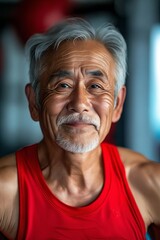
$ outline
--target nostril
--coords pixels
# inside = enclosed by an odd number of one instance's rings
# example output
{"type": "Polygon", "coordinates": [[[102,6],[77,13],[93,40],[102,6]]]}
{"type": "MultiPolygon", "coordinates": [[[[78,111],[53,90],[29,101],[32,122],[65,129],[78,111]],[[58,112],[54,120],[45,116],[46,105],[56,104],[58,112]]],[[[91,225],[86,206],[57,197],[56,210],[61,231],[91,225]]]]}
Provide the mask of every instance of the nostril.
{"type": "Polygon", "coordinates": [[[76,106],[72,106],[70,105],[69,104],[68,109],[70,112],[75,112],[80,113],[89,111],[88,110],[88,108],[87,107],[82,105],[80,106],[81,105],[76,106]]]}
{"type": "Polygon", "coordinates": [[[89,111],[90,105],[91,104],[87,101],[83,102],[85,101],[71,100],[73,101],[69,102],[67,107],[69,111],[80,113],[84,112],[85,110],[85,112],[89,111]]]}

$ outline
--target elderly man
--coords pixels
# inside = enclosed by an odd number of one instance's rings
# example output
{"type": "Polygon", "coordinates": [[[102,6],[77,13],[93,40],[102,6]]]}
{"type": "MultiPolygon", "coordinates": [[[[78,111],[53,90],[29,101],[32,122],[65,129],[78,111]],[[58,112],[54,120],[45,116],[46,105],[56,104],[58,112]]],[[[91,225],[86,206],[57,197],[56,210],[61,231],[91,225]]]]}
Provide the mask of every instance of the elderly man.
{"type": "Polygon", "coordinates": [[[126,44],[121,34],[112,26],[108,25],[95,29],[86,21],[76,18],[66,20],[56,25],[46,33],[34,35],[27,43],[27,50],[29,54],[30,66],[30,82],[25,89],[31,116],[34,121],[39,121],[43,134],[43,138],[41,142],[24,148],[8,156],[3,157],[0,162],[0,228],[2,233],[10,239],[42,240],[57,239],[62,240],[109,239],[118,240],[123,239],[140,240],[145,239],[146,230],[151,223],[160,224],[160,164],[148,160],[140,154],[130,150],[104,143],[104,139],[109,132],[112,122],[118,121],[121,115],[126,93],[125,83],[126,65],[126,44]]]}

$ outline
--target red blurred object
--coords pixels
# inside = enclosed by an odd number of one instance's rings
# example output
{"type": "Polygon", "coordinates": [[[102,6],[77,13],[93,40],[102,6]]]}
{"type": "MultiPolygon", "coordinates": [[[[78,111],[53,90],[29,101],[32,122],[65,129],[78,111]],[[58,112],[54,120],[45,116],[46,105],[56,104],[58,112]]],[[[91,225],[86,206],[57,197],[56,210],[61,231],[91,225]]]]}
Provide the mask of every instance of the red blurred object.
{"type": "Polygon", "coordinates": [[[116,144],[116,124],[114,123],[112,123],[111,128],[109,133],[104,140],[104,142],[107,142],[112,144],[116,144]]]}
{"type": "Polygon", "coordinates": [[[72,7],[72,3],[71,0],[23,0],[17,7],[13,14],[13,18],[12,22],[15,29],[22,43],[25,43],[28,39],[29,37],[35,33],[40,33],[45,31],[58,21],[66,17],[69,13],[72,7]]]}

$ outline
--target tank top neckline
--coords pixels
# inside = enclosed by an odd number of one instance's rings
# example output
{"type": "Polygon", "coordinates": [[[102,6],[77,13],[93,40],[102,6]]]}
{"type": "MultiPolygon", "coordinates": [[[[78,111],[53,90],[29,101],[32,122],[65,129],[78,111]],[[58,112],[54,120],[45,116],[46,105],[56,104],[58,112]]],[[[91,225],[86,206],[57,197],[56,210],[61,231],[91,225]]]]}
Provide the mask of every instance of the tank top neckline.
{"type": "Polygon", "coordinates": [[[103,187],[99,195],[94,201],[87,205],[80,207],[73,207],[66,204],[60,201],[52,192],[49,188],[47,184],[40,168],[38,157],[38,144],[36,144],[32,145],[32,147],[33,152],[32,153],[34,157],[34,158],[32,162],[33,165],[36,170],[36,174],[35,176],[40,189],[43,194],[47,200],[51,205],[55,207],[56,206],[59,211],[68,212],[66,213],[73,216],[76,215],[81,215],[91,213],[97,210],[103,203],[106,199],[109,193],[111,183],[111,179],[110,162],[111,160],[107,150],[107,155],[106,152],[106,148],[103,143],[102,145],[101,143],[102,152],[102,156],[104,168],[104,182],[103,187]],[[105,155],[104,152],[104,146],[105,148],[105,155]]]}

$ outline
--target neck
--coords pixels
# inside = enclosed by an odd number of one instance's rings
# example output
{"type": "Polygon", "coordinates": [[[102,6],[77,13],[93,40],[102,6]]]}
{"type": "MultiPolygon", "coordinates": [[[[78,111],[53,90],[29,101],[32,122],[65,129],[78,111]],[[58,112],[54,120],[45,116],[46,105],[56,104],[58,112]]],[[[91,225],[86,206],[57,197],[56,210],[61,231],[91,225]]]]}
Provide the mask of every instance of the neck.
{"type": "Polygon", "coordinates": [[[91,201],[98,195],[102,188],[103,184],[103,170],[101,152],[101,148],[99,147],[88,153],[78,154],[67,152],[61,149],[55,148],[53,153],[49,150],[54,148],[52,147],[43,143],[39,143],[39,155],[40,163],[42,170],[44,176],[47,182],[51,189],[54,194],[58,196],[58,198],[66,203],[68,203],[69,196],[72,196],[72,201],[69,205],[82,205],[89,201],[91,201]],[[59,197],[61,192],[65,195],[64,199],[59,197]],[[76,198],[81,198],[83,202],[79,203],[76,198]],[[75,198],[75,204],[73,202],[75,198]]]}
{"type": "Polygon", "coordinates": [[[89,152],[85,153],[74,153],[68,152],[62,149],[56,145],[52,146],[49,144],[47,144],[43,141],[39,144],[38,149],[38,155],[41,168],[41,170],[43,170],[47,168],[52,172],[52,168],[54,172],[60,168],[60,171],[65,170],[66,174],[69,176],[81,176],[86,175],[86,173],[91,171],[91,170],[95,169],[95,171],[98,166],[101,166],[102,159],[101,154],[101,150],[100,146],[89,152]]]}

